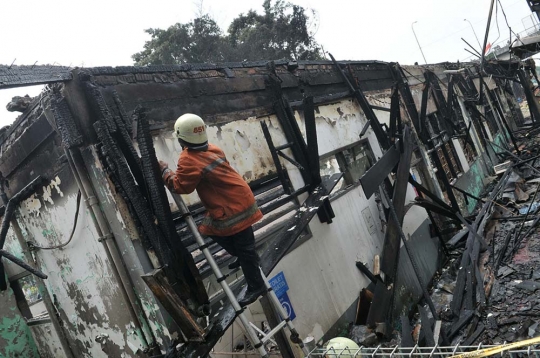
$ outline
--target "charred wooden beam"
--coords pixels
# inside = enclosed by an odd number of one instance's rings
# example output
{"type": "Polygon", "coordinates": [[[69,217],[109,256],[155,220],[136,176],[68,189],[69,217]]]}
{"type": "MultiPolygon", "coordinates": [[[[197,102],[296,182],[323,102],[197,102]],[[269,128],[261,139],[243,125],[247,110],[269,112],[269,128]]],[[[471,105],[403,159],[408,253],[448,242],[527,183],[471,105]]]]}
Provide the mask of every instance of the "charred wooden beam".
{"type": "Polygon", "coordinates": [[[422,207],[426,209],[427,210],[431,211],[443,216],[451,218],[455,220],[459,220],[458,216],[452,211],[450,211],[436,204],[422,198],[417,198],[414,204],[422,207]]]}
{"type": "Polygon", "coordinates": [[[171,212],[154,147],[147,120],[143,109],[140,109],[138,119],[138,141],[141,154],[141,164],[150,202],[160,230],[163,234],[168,246],[175,251],[168,253],[176,264],[174,268],[179,281],[181,281],[188,285],[190,289],[190,296],[200,305],[208,304],[209,299],[201,277],[192,256],[182,244],[174,225],[171,212]]]}
{"type": "Polygon", "coordinates": [[[164,270],[160,268],[161,269],[156,269],[150,273],[141,276],[154,295],[163,306],[180,328],[183,334],[191,341],[203,342],[205,333],[204,330],[197,322],[192,315],[185,303],[180,299],[175,290],[171,285],[165,274],[164,270]]]}
{"type": "Polygon", "coordinates": [[[356,266],[372,283],[376,284],[379,281],[375,275],[367,268],[365,264],[359,261],[356,262],[356,266]]]}
{"type": "Polygon", "coordinates": [[[279,179],[286,194],[291,194],[290,184],[286,178],[285,174],[277,153],[277,149],[274,144],[266,122],[262,121],[261,120],[260,124],[268,146],[273,160],[276,167],[276,171],[279,179]]]}
{"type": "Polygon", "coordinates": [[[411,162],[413,145],[411,132],[408,126],[405,125],[403,137],[404,152],[401,154],[396,175],[396,180],[394,186],[394,191],[392,199],[392,203],[396,210],[398,221],[391,216],[388,221],[388,228],[385,236],[381,264],[381,268],[385,275],[385,279],[392,283],[396,276],[400,243],[399,238],[399,228],[402,224],[405,212],[405,200],[411,162]]]}
{"type": "Polygon", "coordinates": [[[344,82],[346,83],[357,102],[366,116],[376,136],[379,143],[384,150],[387,150],[390,146],[389,140],[371,106],[362,92],[355,83],[351,81],[339,63],[335,59],[331,54],[329,54],[334,64],[337,68],[342,77],[344,82]]]}
{"type": "Polygon", "coordinates": [[[53,66],[47,65],[20,66],[16,65],[7,66],[0,64],[0,89],[12,88],[45,84],[68,81],[72,79],[71,68],[63,66],[53,66]]]}
{"type": "Polygon", "coordinates": [[[26,159],[40,148],[48,139],[54,137],[55,131],[44,115],[41,115],[35,122],[28,126],[20,136],[14,143],[7,147],[0,157],[0,171],[3,177],[8,178],[18,168],[24,163],[26,159]]]}
{"type": "MultiPolygon", "coordinates": [[[[391,212],[395,211],[395,215],[391,215],[388,220],[388,227],[386,232],[381,263],[381,268],[385,275],[385,282],[377,282],[375,290],[374,298],[367,320],[369,325],[373,325],[380,322],[387,322],[390,317],[390,312],[392,305],[392,298],[394,294],[394,289],[389,290],[389,286],[395,288],[394,281],[396,277],[399,258],[400,240],[402,231],[401,227],[405,213],[404,206],[412,153],[412,147],[411,132],[408,126],[405,126],[403,136],[404,151],[400,156],[392,200],[386,200],[391,212]]],[[[382,193],[386,196],[386,191],[382,193]]]]}
{"type": "Polygon", "coordinates": [[[62,144],[69,149],[83,144],[83,137],[78,129],[74,119],[67,103],[67,100],[60,95],[56,89],[51,98],[51,108],[58,131],[62,139],[62,144]]]}
{"type": "Polygon", "coordinates": [[[317,186],[321,183],[320,168],[317,134],[315,116],[315,109],[312,95],[304,98],[304,115],[306,134],[308,154],[307,160],[309,169],[311,174],[311,185],[313,188],[317,186]]]}
{"type": "Polygon", "coordinates": [[[515,136],[509,126],[500,103],[497,96],[495,92],[490,90],[485,82],[483,76],[481,79],[484,83],[484,87],[488,88],[487,93],[488,98],[491,102],[501,121],[503,125],[505,130],[502,131],[506,138],[513,144],[514,148],[519,155],[520,153],[519,146],[517,145],[515,136]]]}
{"type": "MultiPolygon", "coordinates": [[[[431,155],[432,159],[435,164],[437,168],[437,173],[444,185],[446,190],[445,190],[450,200],[452,208],[456,213],[460,212],[458,203],[456,198],[453,192],[441,162],[436,152],[432,152],[431,155]]],[[[451,163],[448,164],[451,166],[451,163]]]]}
{"type": "Polygon", "coordinates": [[[389,134],[393,142],[396,142],[396,138],[401,138],[402,134],[402,125],[401,121],[400,108],[398,87],[394,85],[392,92],[391,98],[390,117],[390,123],[389,134]]]}
{"type": "Polygon", "coordinates": [[[407,110],[407,112],[420,139],[423,143],[427,143],[428,135],[422,128],[421,121],[418,111],[415,104],[413,96],[402,69],[397,63],[390,63],[388,65],[392,73],[393,77],[397,84],[399,92],[401,96],[403,102],[407,110]]]}
{"type": "Polygon", "coordinates": [[[529,85],[530,81],[523,68],[519,70],[518,69],[517,74],[519,79],[522,85],[523,91],[524,91],[533,122],[537,122],[540,121],[540,106],[537,101],[531,88],[529,85]]]}
{"type": "MultiPolygon", "coordinates": [[[[395,285],[389,286],[377,284],[376,289],[376,295],[374,298],[374,303],[378,302],[377,298],[380,298],[381,304],[372,304],[368,318],[368,324],[377,323],[376,317],[383,318],[385,322],[392,322],[392,314],[393,298],[395,295],[395,285]],[[390,293],[382,291],[385,287],[390,293]],[[378,289],[380,293],[377,297],[377,289],[378,289]],[[393,297],[389,299],[385,296],[393,297]]],[[[433,316],[437,321],[439,318],[435,306],[427,289],[427,287],[421,275],[420,269],[413,254],[413,252],[405,235],[401,226],[398,226],[398,231],[399,237],[411,262],[418,283],[422,291],[423,297],[429,307],[433,316]]],[[[390,214],[394,219],[395,221],[399,221],[398,214],[393,204],[385,190],[381,187],[381,193],[388,205],[390,214]]]]}
{"type": "Polygon", "coordinates": [[[499,194],[502,188],[510,174],[512,168],[508,168],[505,173],[492,192],[490,196],[478,214],[469,232],[466,244],[466,248],[462,255],[460,266],[456,280],[456,285],[453,294],[453,299],[451,303],[451,308],[454,315],[459,316],[462,307],[465,289],[467,282],[467,273],[471,264],[471,254],[475,246],[475,242],[480,240],[475,240],[478,234],[477,231],[482,220],[495,199],[499,194]]]}
{"type": "Polygon", "coordinates": [[[388,176],[396,166],[400,159],[400,153],[396,146],[391,146],[381,159],[378,160],[360,179],[364,193],[368,199],[377,191],[379,186],[388,176]]]}
{"type": "Polygon", "coordinates": [[[409,319],[407,316],[402,316],[401,319],[402,333],[402,337],[401,346],[404,347],[414,347],[414,342],[412,336],[412,328],[410,324],[409,319]]]}
{"type": "Polygon", "coordinates": [[[458,321],[453,324],[447,338],[451,340],[452,338],[456,336],[459,331],[467,324],[468,324],[473,317],[476,311],[472,310],[465,310],[458,321]]]}
{"type": "Polygon", "coordinates": [[[463,345],[466,346],[472,346],[475,342],[485,330],[485,328],[486,328],[484,324],[480,323],[472,335],[471,335],[464,341],[463,345]]]}
{"type": "Polygon", "coordinates": [[[308,152],[306,144],[288,101],[283,94],[283,90],[281,85],[282,81],[276,73],[274,62],[270,62],[267,67],[270,73],[267,77],[266,82],[268,90],[272,93],[273,101],[273,108],[284,133],[288,143],[292,143],[291,149],[293,153],[294,159],[305,169],[300,171],[306,185],[311,184],[311,177],[309,172],[304,168],[309,168],[308,161],[308,152]]]}

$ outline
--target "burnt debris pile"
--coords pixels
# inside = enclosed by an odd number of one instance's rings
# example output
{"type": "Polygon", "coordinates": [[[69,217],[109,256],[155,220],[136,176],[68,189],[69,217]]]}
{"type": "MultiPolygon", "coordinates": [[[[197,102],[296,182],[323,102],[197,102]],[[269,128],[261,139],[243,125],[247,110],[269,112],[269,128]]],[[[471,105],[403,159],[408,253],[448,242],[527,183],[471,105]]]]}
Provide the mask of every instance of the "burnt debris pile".
{"type": "Polygon", "coordinates": [[[533,126],[524,131],[516,132],[518,148],[511,152],[496,144],[492,145],[493,152],[501,159],[501,164],[493,169],[499,173],[487,187],[474,215],[466,219],[471,226],[456,233],[447,243],[450,253],[447,263],[433,284],[432,299],[440,316],[440,321],[436,322],[429,314],[422,314],[422,306],[417,322],[406,328],[406,321],[402,320],[402,346],[423,345],[437,343],[467,346],[509,343],[540,336],[538,320],[540,316],[540,246],[539,238],[540,206],[540,166],[538,145],[540,141],[533,126]],[[441,332],[440,341],[434,341],[432,336],[441,332]]]}

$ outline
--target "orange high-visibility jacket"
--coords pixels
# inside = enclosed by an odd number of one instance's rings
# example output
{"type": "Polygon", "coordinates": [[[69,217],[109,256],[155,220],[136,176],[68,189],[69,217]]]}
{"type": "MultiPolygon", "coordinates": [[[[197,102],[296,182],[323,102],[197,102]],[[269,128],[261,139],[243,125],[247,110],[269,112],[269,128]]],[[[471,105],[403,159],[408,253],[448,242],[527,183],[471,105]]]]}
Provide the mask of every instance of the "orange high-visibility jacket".
{"type": "Polygon", "coordinates": [[[263,216],[257,205],[251,189],[241,176],[232,168],[227,160],[223,151],[217,146],[209,144],[207,151],[185,148],[179,158],[176,172],[166,171],[164,180],[168,188],[179,194],[188,194],[196,190],[203,204],[207,210],[207,214],[199,228],[200,232],[205,235],[230,236],[246,229],[256,222],[260,220],[263,216]]]}

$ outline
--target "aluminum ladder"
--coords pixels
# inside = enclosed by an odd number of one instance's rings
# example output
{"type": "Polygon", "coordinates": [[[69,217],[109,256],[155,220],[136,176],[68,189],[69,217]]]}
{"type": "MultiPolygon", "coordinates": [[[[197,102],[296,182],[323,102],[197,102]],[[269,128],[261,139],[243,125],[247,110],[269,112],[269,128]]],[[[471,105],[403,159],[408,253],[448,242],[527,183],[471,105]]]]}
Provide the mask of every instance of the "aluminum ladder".
{"type": "Polygon", "coordinates": [[[262,358],[267,358],[269,355],[264,345],[276,334],[287,326],[291,334],[290,339],[295,343],[308,355],[305,347],[289,316],[285,310],[261,269],[261,274],[265,282],[270,301],[281,318],[281,322],[272,329],[266,334],[259,332],[263,337],[259,338],[253,324],[249,321],[244,313],[244,309],[239,304],[233,292],[226,281],[227,276],[223,275],[219,267],[214,259],[198,229],[195,221],[185,203],[180,195],[169,190],[181,214],[182,218],[184,218],[198,245],[198,248],[202,251],[216,278],[234,309],[253,347],[257,349],[262,358]]]}

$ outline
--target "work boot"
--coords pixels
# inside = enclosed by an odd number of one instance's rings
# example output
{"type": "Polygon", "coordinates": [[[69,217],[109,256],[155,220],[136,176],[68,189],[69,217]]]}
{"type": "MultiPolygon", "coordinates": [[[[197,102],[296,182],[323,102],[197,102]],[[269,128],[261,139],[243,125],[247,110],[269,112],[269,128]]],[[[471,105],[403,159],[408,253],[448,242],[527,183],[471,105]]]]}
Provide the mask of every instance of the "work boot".
{"type": "Polygon", "coordinates": [[[233,270],[240,267],[240,262],[238,258],[237,258],[227,266],[231,270],[233,270]]]}
{"type": "Polygon", "coordinates": [[[248,288],[245,295],[242,299],[238,301],[239,305],[242,307],[246,306],[254,302],[260,297],[265,294],[266,294],[267,291],[265,286],[261,286],[255,289],[250,289],[252,288],[248,286],[248,288]]]}

